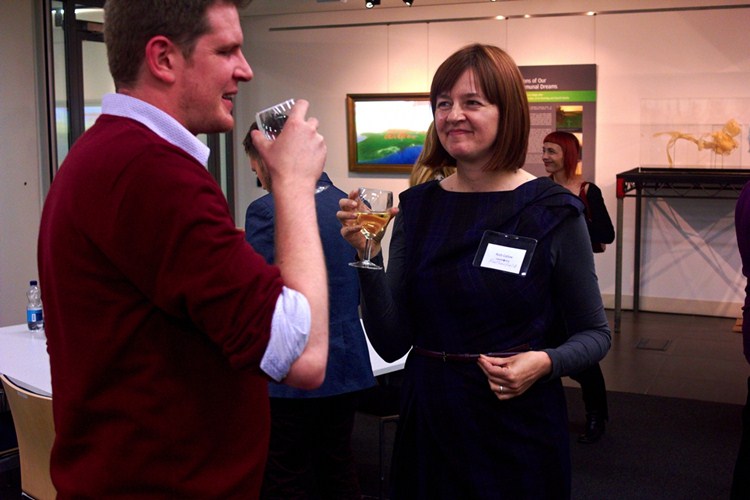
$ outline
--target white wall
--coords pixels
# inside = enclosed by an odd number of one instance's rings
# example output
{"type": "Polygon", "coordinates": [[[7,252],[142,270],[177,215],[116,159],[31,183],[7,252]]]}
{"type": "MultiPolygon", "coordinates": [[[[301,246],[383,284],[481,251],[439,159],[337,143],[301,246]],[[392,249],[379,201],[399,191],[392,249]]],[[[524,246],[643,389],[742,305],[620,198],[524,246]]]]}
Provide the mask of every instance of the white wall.
{"type": "Polygon", "coordinates": [[[29,280],[38,278],[36,262],[36,248],[41,202],[41,171],[39,152],[40,129],[37,117],[37,94],[36,89],[33,2],[26,0],[1,0],[0,5],[0,59],[2,63],[0,74],[0,326],[25,322],[25,293],[29,280]]]}
{"type": "MultiPolygon", "coordinates": [[[[741,9],[502,20],[465,20],[503,13],[582,11],[602,5],[610,9],[708,4],[705,0],[667,0],[643,2],[562,0],[554,2],[519,0],[511,2],[382,9],[361,9],[319,14],[247,17],[243,21],[246,34],[246,54],[256,74],[254,81],[242,86],[238,104],[238,139],[243,136],[256,110],[291,96],[309,98],[329,147],[328,173],[345,190],[364,184],[380,185],[399,192],[407,187],[407,177],[348,173],[344,98],[347,93],[426,91],[435,68],[453,50],[471,41],[494,43],[508,50],[520,65],[551,64],[598,64],[597,183],[602,187],[611,215],[615,217],[614,175],[639,165],[641,154],[643,102],[664,99],[750,99],[750,31],[750,9],[741,9]],[[385,24],[341,28],[272,31],[268,28],[389,22],[385,24]],[[434,21],[411,24],[392,23],[427,19],[434,21]]],[[[1,0],[0,5],[0,219],[0,326],[23,322],[26,282],[37,277],[36,242],[42,198],[40,139],[45,131],[37,118],[37,85],[34,4],[27,0],[1,0]]],[[[733,230],[733,202],[651,201],[647,202],[641,303],[646,309],[735,316],[744,293],[733,230]]],[[[248,203],[261,194],[236,142],[238,173],[236,213],[243,214],[248,203]]],[[[626,200],[624,287],[626,307],[632,286],[633,200],[626,200]]],[[[614,250],[596,257],[602,289],[609,306],[614,292],[614,250]]],[[[743,121],[743,147],[747,150],[747,120],[743,121]]],[[[723,4],[740,4],[742,0],[729,0],[723,4]]]]}
{"type": "MultiPolygon", "coordinates": [[[[363,10],[300,15],[247,16],[242,20],[246,38],[245,53],[256,75],[252,82],[242,87],[238,102],[238,131],[245,132],[257,110],[292,96],[311,100],[311,114],[319,118],[328,146],[327,172],[344,191],[365,184],[401,191],[407,187],[407,175],[350,173],[347,166],[345,99],[346,93],[428,91],[432,73],[447,55],[469,42],[493,43],[507,50],[519,65],[566,64],[597,64],[598,72],[596,183],[602,188],[613,222],[616,216],[615,174],[640,166],[641,146],[651,140],[641,116],[643,102],[664,99],[750,99],[750,30],[750,8],[529,18],[486,19],[498,11],[494,3],[403,9],[363,10]],[[403,23],[428,19],[434,22],[403,23]]],[[[651,310],[737,317],[745,293],[733,229],[733,201],[647,200],[645,207],[641,308],[651,310]]],[[[625,200],[624,256],[623,275],[623,305],[630,308],[632,289],[634,200],[625,200]]],[[[606,2],[554,2],[545,3],[522,0],[502,4],[509,14],[567,8],[568,12],[582,12],[606,2]]],[[[613,305],[615,273],[615,248],[595,257],[605,304],[613,305]]],[[[237,213],[244,213],[245,206],[261,193],[249,168],[237,169],[237,213]]],[[[735,110],[743,119],[742,148],[746,149],[750,108],[735,110]]],[[[654,1],[648,7],[692,5],[696,2],[654,1]]],[[[750,154],[745,154],[740,166],[750,169],[750,154]]],[[[238,166],[247,163],[238,151],[238,166]]],[[[621,2],[620,9],[634,5],[621,2]]]]}

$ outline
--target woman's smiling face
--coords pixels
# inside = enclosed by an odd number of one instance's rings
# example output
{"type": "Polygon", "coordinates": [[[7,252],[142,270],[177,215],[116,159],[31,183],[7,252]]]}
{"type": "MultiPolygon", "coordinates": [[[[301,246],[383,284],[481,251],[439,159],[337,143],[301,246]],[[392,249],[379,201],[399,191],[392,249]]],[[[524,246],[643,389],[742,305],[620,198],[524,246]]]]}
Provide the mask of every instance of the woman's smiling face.
{"type": "Polygon", "coordinates": [[[451,90],[437,95],[435,110],[435,124],[439,139],[445,150],[459,163],[477,163],[486,164],[491,157],[498,132],[499,110],[496,105],[490,103],[482,91],[471,70],[466,70],[456,82],[451,90]]]}
{"type": "Polygon", "coordinates": [[[564,156],[562,147],[556,143],[548,142],[543,143],[542,158],[546,172],[550,174],[554,174],[563,170],[564,168],[564,156]]]}

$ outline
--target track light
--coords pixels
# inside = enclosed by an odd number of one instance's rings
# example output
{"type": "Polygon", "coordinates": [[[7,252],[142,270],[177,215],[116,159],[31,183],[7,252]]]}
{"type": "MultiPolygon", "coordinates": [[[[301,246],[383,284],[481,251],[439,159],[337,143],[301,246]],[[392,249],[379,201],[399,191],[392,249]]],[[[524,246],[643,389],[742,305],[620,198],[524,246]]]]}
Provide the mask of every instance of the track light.
{"type": "Polygon", "coordinates": [[[380,0],[365,0],[365,6],[367,9],[371,9],[376,5],[380,5],[380,0]]]}

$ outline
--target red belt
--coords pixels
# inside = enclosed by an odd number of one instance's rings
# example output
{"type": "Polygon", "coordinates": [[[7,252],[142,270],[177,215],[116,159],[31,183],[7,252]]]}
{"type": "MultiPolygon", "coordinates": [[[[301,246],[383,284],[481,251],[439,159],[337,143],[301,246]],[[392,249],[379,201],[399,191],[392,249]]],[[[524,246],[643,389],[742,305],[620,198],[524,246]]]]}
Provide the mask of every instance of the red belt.
{"type": "MultiPolygon", "coordinates": [[[[418,355],[430,358],[440,359],[444,362],[474,362],[479,359],[480,354],[466,353],[449,353],[425,349],[415,345],[412,348],[412,352],[418,355]]],[[[509,357],[524,352],[532,350],[529,344],[523,344],[500,352],[493,352],[485,353],[486,356],[497,357],[509,357]]]]}

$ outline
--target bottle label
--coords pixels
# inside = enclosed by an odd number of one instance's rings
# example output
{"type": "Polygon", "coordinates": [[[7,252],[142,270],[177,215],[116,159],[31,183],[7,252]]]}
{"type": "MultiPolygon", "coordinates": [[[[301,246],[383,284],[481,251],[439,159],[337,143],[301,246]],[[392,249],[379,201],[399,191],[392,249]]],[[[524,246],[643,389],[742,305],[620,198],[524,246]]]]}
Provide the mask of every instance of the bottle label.
{"type": "Polygon", "coordinates": [[[42,309],[31,309],[27,310],[27,322],[30,323],[34,323],[43,321],[43,313],[42,309]]]}

